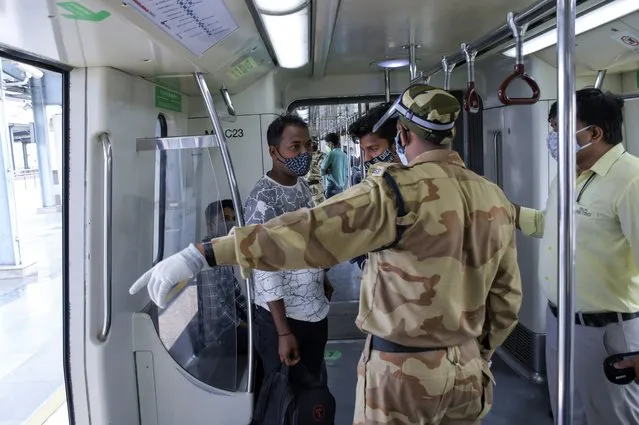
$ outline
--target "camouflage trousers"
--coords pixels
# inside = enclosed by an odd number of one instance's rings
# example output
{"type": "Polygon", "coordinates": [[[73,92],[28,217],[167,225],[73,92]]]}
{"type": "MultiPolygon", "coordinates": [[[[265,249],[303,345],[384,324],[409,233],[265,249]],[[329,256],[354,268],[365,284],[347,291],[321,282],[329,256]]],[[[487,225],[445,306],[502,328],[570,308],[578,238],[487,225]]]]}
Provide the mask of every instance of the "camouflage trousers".
{"type": "Polygon", "coordinates": [[[310,185],[309,185],[315,205],[319,205],[320,203],[324,202],[325,199],[324,194],[323,187],[321,183],[310,185]]]}
{"type": "Polygon", "coordinates": [[[404,425],[477,425],[488,413],[492,405],[494,379],[486,361],[480,357],[478,343],[473,340],[462,345],[440,350],[418,353],[385,353],[370,349],[371,338],[369,335],[358,366],[358,376],[354,417],[354,425],[378,425],[383,424],[404,425]]]}

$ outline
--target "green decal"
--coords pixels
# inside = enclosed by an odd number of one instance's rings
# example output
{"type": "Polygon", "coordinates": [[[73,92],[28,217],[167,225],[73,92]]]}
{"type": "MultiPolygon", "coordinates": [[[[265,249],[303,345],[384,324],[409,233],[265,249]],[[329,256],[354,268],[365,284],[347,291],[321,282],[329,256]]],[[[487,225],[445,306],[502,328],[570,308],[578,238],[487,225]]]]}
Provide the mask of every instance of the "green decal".
{"type": "Polygon", "coordinates": [[[336,361],[340,359],[342,355],[340,351],[338,350],[327,350],[329,349],[325,350],[324,358],[326,362],[332,362],[336,361]]]}
{"type": "Polygon", "coordinates": [[[232,80],[236,81],[243,77],[254,70],[258,65],[252,57],[248,57],[239,63],[232,67],[228,74],[228,75],[232,80]]]}
{"type": "Polygon", "coordinates": [[[157,86],[155,88],[155,107],[165,109],[177,112],[182,112],[182,94],[157,86]]]}
{"type": "Polygon", "coordinates": [[[72,13],[69,14],[62,14],[62,16],[68,19],[77,20],[81,20],[95,22],[99,22],[105,19],[111,15],[108,11],[103,10],[98,12],[94,12],[82,5],[76,2],[58,2],[57,5],[62,8],[72,13]]]}

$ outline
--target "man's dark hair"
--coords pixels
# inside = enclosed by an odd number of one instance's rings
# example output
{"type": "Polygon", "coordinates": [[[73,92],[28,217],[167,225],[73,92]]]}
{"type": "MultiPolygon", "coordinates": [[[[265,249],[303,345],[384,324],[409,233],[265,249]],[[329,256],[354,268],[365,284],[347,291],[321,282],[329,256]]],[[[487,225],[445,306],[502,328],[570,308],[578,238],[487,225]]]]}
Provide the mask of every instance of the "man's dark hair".
{"type": "Polygon", "coordinates": [[[557,117],[557,110],[558,108],[557,101],[556,101],[551,105],[548,116],[548,121],[550,122],[552,119],[557,117]]]}
{"type": "Polygon", "coordinates": [[[212,222],[214,218],[217,218],[218,216],[223,214],[223,208],[229,208],[234,209],[232,199],[223,199],[225,200],[211,202],[205,209],[205,218],[207,223],[212,222]]]}
{"type": "Polygon", "coordinates": [[[340,138],[338,134],[334,133],[330,133],[325,136],[325,140],[330,146],[335,147],[339,146],[340,144],[340,138]]]}
{"type": "MultiPolygon", "coordinates": [[[[369,134],[373,134],[373,129],[375,125],[388,110],[392,106],[392,102],[388,102],[379,105],[371,109],[364,115],[350,125],[348,129],[348,133],[353,140],[358,141],[365,136],[369,134]]],[[[394,141],[397,132],[396,124],[397,122],[397,118],[387,120],[381,128],[376,132],[374,134],[388,141],[390,146],[394,141]]]]}
{"type": "Polygon", "coordinates": [[[576,109],[577,119],[583,122],[586,125],[601,127],[605,139],[608,144],[613,145],[621,143],[623,139],[622,132],[624,100],[621,98],[609,92],[603,93],[601,90],[593,88],[587,88],[576,91],[576,109]]]}
{"type": "Polygon", "coordinates": [[[280,144],[282,135],[285,130],[288,126],[297,126],[308,130],[308,125],[302,118],[295,114],[283,114],[276,118],[269,126],[267,130],[267,141],[268,145],[277,146],[280,144]]]}

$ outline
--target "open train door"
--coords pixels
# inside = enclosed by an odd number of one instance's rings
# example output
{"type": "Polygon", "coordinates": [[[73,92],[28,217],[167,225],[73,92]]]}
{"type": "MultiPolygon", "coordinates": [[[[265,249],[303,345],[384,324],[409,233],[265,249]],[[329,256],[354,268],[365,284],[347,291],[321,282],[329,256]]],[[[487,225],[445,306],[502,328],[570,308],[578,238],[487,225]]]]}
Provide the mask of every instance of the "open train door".
{"type": "MultiPolygon", "coordinates": [[[[164,131],[154,99],[156,88],[154,84],[112,68],[96,67],[72,70],[70,76],[69,185],[68,195],[69,227],[67,248],[69,261],[65,318],[68,404],[72,424],[181,425],[248,425],[252,412],[252,350],[250,313],[245,341],[234,333],[210,345],[198,326],[198,286],[188,281],[168,307],[160,312],[150,303],[146,291],[132,297],[128,291],[133,282],[158,259],[158,247],[162,244],[165,257],[186,246],[185,241],[197,240],[196,228],[207,200],[198,200],[199,170],[206,165],[207,149],[220,149],[230,166],[225,144],[214,135],[191,137],[167,137],[166,120],[176,126],[168,132],[185,135],[188,115],[165,111],[164,131]],[[161,185],[174,179],[177,183],[164,189],[166,228],[158,227],[157,210],[161,185]],[[171,227],[171,221],[182,223],[182,228],[171,227]],[[152,136],[157,131],[156,138],[143,139],[139,136],[152,136]],[[178,214],[179,220],[172,220],[170,214],[178,214]],[[167,238],[159,245],[158,236],[167,238]]],[[[221,133],[217,118],[214,114],[212,120],[217,134],[221,133]]],[[[239,202],[238,190],[232,189],[234,203],[239,202]]],[[[198,74],[198,83],[206,89],[203,76],[198,74]]],[[[243,216],[237,204],[238,219],[243,216]]],[[[234,177],[228,180],[236,187],[234,177]]],[[[233,175],[232,166],[226,172],[233,175]]]]}

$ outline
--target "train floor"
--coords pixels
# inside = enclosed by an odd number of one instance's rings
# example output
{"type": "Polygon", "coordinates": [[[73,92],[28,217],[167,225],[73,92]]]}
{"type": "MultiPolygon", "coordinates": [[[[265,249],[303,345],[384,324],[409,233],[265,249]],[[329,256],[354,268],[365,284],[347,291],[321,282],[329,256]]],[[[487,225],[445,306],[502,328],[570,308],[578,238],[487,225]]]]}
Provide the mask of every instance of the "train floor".
{"type": "MultiPolygon", "coordinates": [[[[549,415],[550,408],[546,386],[530,383],[519,376],[496,355],[491,366],[496,381],[494,405],[488,416],[482,421],[482,425],[509,425],[517,423],[519,425],[552,425],[553,421],[549,415]]],[[[353,421],[353,413],[355,398],[356,368],[365,340],[353,341],[329,341],[326,357],[328,372],[329,385],[337,403],[336,425],[351,425],[353,421]]]]}

